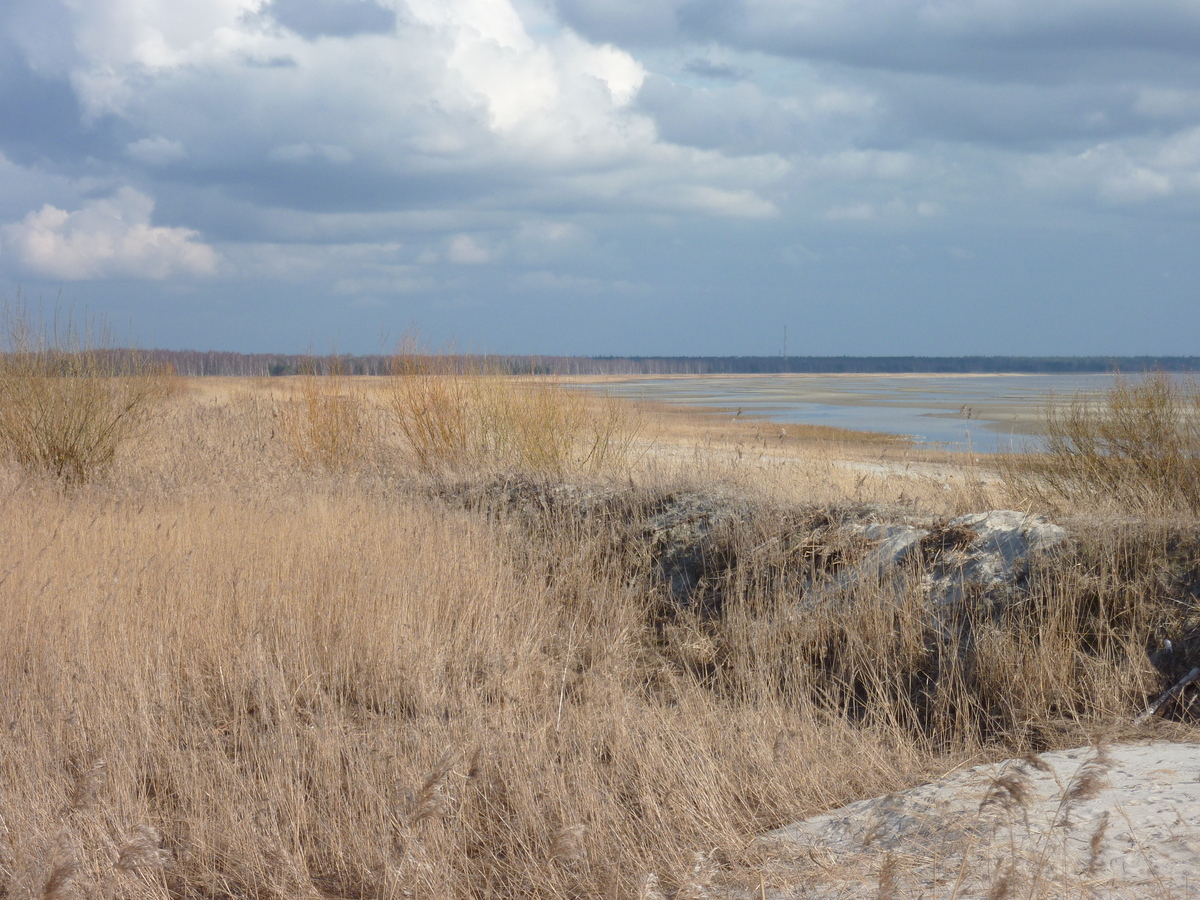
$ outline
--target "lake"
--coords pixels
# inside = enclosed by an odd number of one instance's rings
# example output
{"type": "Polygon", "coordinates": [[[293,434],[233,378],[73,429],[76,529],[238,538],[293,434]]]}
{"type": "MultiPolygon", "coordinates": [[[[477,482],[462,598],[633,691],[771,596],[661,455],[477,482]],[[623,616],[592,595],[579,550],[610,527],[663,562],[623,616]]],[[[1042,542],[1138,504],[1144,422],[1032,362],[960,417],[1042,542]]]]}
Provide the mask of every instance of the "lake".
{"type": "Polygon", "coordinates": [[[1081,392],[1089,394],[1105,391],[1113,382],[1112,375],[794,375],[665,376],[628,378],[596,385],[618,396],[683,405],[723,408],[784,423],[792,422],[905,435],[917,441],[950,449],[980,452],[1017,451],[1037,446],[1040,420],[1049,402],[1069,400],[1081,392]]]}

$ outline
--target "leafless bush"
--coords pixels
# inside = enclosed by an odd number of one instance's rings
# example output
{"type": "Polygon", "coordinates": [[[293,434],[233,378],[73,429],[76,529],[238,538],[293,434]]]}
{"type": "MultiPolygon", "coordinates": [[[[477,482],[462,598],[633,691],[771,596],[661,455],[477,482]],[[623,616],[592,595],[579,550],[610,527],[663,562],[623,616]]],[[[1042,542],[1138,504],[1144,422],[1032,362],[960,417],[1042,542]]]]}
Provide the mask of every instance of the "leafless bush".
{"type": "Polygon", "coordinates": [[[1118,507],[1134,513],[1200,513],[1200,386],[1193,382],[1183,383],[1162,372],[1135,379],[1118,375],[1110,389],[1098,400],[1079,395],[1065,406],[1050,405],[1045,416],[1045,453],[1010,460],[1007,469],[1010,481],[1019,490],[1040,500],[1057,500],[1092,508],[1118,507]]]}
{"type": "Polygon", "coordinates": [[[119,449],[138,433],[176,387],[177,381],[172,368],[156,363],[137,350],[120,347],[108,325],[101,319],[75,315],[72,310],[56,308],[48,321],[40,312],[35,314],[19,294],[14,302],[4,304],[0,342],[0,449],[27,471],[47,473],[68,485],[87,481],[111,468],[119,449]]]}
{"type": "Polygon", "coordinates": [[[356,469],[370,453],[375,440],[371,409],[364,390],[346,373],[340,357],[334,353],[323,368],[312,357],[306,361],[293,398],[278,403],[277,414],[284,438],[300,465],[307,471],[347,472],[356,469]]]}
{"type": "Polygon", "coordinates": [[[568,389],[552,376],[512,376],[476,358],[422,348],[414,336],[403,340],[391,364],[391,375],[384,400],[403,441],[402,451],[419,471],[430,472],[507,469],[545,475],[609,472],[627,462],[643,423],[628,404],[568,389]]]}

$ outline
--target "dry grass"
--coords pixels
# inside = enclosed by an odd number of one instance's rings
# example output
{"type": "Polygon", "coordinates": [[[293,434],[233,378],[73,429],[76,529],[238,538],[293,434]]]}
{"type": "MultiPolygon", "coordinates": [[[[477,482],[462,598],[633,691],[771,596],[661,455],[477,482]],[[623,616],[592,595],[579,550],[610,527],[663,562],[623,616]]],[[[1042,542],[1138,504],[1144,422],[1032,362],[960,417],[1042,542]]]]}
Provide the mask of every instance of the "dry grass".
{"type": "MultiPolygon", "coordinates": [[[[1167,630],[1186,646],[1191,625],[1163,573],[1192,559],[1182,533],[1096,530],[1063,566],[1035,570],[1027,599],[1000,617],[974,611],[952,621],[929,612],[911,587],[859,584],[852,596],[802,609],[805,584],[834,572],[854,549],[837,511],[753,502],[720,527],[706,571],[707,601],[688,608],[674,603],[656,571],[646,524],[672,497],[740,488],[751,460],[690,467],[688,478],[648,461],[620,473],[624,487],[582,485],[609,498],[586,514],[530,480],[504,483],[465,473],[451,488],[386,464],[299,473],[290,439],[269,413],[287,387],[251,382],[194,382],[167,406],[162,424],[106,482],[63,494],[8,469],[0,477],[0,711],[0,896],[313,897],[700,897],[733,887],[757,894],[768,862],[755,836],[813,812],[906,786],[967,761],[1076,743],[1131,716],[1160,685],[1144,653],[1167,630]]],[[[821,498],[854,501],[831,481],[821,498]]]]}
{"type": "Polygon", "coordinates": [[[382,391],[383,401],[401,437],[399,451],[414,469],[427,473],[514,471],[553,476],[608,473],[627,465],[643,423],[629,404],[567,388],[554,376],[513,378],[473,358],[424,351],[412,340],[403,343],[392,361],[391,375],[382,391]]]}
{"type": "Polygon", "coordinates": [[[78,485],[110,470],[120,449],[139,433],[178,384],[172,372],[134,350],[120,349],[106,323],[56,307],[47,321],[43,311],[33,312],[19,294],[14,302],[4,302],[0,327],[0,453],[9,456],[27,471],[46,474],[66,485],[78,485]]]}
{"type": "Polygon", "coordinates": [[[1045,417],[1045,453],[1009,459],[1005,471],[1016,489],[1040,504],[1059,503],[1077,509],[1130,512],[1140,514],[1200,514],[1200,386],[1194,382],[1183,384],[1160,372],[1134,380],[1120,376],[1100,399],[1079,396],[1067,405],[1049,405],[1045,417]]]}
{"type": "Polygon", "coordinates": [[[291,380],[295,388],[294,397],[276,404],[273,412],[285,439],[302,469],[306,471],[349,472],[358,469],[376,450],[376,417],[368,402],[365,389],[359,381],[346,374],[340,357],[333,355],[322,368],[315,359],[308,359],[301,375],[291,380]]]}

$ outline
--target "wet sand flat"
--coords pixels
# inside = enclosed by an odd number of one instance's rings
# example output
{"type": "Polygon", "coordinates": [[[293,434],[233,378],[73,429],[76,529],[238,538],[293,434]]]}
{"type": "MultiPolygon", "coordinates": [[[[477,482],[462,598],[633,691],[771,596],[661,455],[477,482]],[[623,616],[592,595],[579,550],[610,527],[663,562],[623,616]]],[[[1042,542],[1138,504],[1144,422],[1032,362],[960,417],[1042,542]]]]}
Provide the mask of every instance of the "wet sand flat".
{"type": "Polygon", "coordinates": [[[1112,385],[1112,375],[782,375],[665,376],[616,378],[590,381],[620,396],[690,406],[716,407],[774,421],[824,425],[849,429],[907,435],[922,443],[945,445],[948,449],[971,449],[986,452],[1034,446],[1048,404],[1069,402],[1078,396],[1096,396],[1112,385]]]}

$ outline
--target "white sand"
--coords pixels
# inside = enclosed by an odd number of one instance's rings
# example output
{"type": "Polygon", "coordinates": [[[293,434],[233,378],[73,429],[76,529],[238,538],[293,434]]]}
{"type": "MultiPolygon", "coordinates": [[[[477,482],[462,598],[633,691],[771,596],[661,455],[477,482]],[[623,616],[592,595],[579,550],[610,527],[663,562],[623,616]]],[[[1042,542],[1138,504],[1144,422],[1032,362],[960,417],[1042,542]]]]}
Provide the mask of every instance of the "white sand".
{"type": "Polygon", "coordinates": [[[1063,751],[1034,757],[1046,772],[1021,759],[979,767],[904,792],[859,802],[776,831],[766,838],[800,859],[797,882],[786,889],[763,890],[768,897],[863,897],[986,898],[992,890],[1007,897],[1200,898],[1200,744],[1157,742],[1063,751]],[[999,882],[1008,873],[1009,893],[1000,893],[999,882]],[[881,873],[893,892],[881,891],[881,873]]]}

